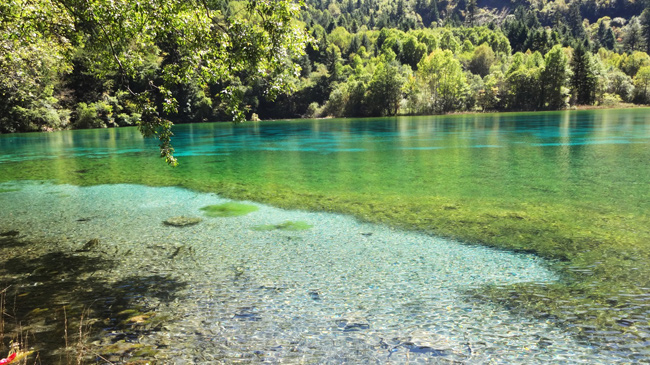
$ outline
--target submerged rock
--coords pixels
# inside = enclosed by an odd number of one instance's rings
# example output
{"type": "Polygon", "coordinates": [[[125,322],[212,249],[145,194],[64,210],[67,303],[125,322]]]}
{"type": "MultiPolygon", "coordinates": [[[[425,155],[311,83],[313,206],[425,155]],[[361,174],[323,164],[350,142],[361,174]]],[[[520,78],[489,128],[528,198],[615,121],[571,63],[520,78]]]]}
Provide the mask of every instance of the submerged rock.
{"type": "Polygon", "coordinates": [[[170,226],[181,227],[196,225],[202,221],[202,219],[197,217],[193,217],[177,216],[178,217],[173,217],[163,221],[163,224],[170,226]]]}
{"type": "Polygon", "coordinates": [[[438,356],[457,355],[466,356],[468,351],[468,344],[454,340],[434,332],[423,330],[415,330],[401,344],[412,352],[423,353],[429,353],[438,356]]]}
{"type": "Polygon", "coordinates": [[[370,325],[367,319],[363,315],[357,314],[349,314],[345,316],[336,320],[336,323],[339,328],[345,332],[357,331],[362,330],[369,329],[370,325]]]}
{"type": "Polygon", "coordinates": [[[241,307],[235,314],[233,318],[236,319],[240,320],[255,321],[259,321],[263,318],[258,314],[256,309],[252,307],[241,307]]]}
{"type": "Polygon", "coordinates": [[[108,360],[116,362],[120,361],[123,358],[134,353],[136,351],[145,347],[143,344],[128,342],[122,339],[110,345],[104,346],[97,351],[104,357],[108,360]]]}
{"type": "Polygon", "coordinates": [[[169,259],[173,259],[180,255],[187,255],[192,256],[194,253],[194,248],[190,246],[177,246],[169,257],[169,259]]]}
{"type": "Polygon", "coordinates": [[[94,249],[98,247],[100,242],[99,239],[96,238],[92,239],[91,239],[79,250],[76,251],[82,252],[86,252],[94,249]]]}
{"type": "Polygon", "coordinates": [[[416,330],[410,334],[410,336],[406,338],[405,344],[423,348],[428,347],[440,351],[444,351],[451,350],[452,348],[451,342],[448,338],[433,332],[426,331],[422,330],[416,330]]]}
{"type": "Polygon", "coordinates": [[[318,289],[310,289],[308,293],[311,299],[317,301],[321,300],[321,291],[318,289]]]}

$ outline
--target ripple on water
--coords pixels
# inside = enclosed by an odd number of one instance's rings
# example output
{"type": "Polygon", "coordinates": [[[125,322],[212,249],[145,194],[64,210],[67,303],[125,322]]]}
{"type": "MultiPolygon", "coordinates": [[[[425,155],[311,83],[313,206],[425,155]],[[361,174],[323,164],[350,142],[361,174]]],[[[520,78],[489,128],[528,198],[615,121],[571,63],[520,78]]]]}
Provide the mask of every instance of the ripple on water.
{"type": "Polygon", "coordinates": [[[171,217],[201,215],[200,207],[230,202],[213,194],[200,194],[178,188],[155,188],[132,185],[106,185],[87,187],[41,183],[0,184],[0,188],[17,189],[0,195],[2,224],[37,238],[66,238],[74,250],[93,237],[121,252],[130,252],[122,257],[120,268],[110,273],[117,278],[144,272],[168,275],[187,283],[174,302],[166,303],[159,311],[176,319],[143,342],[170,344],[161,352],[169,363],[212,362],[247,359],[253,361],[288,362],[306,360],[313,362],[402,362],[424,360],[514,363],[541,363],[556,362],[611,363],[628,361],[613,352],[578,341],[546,321],[516,316],[496,305],[468,300],[462,292],[484,285],[505,285],[523,282],[549,283],[557,279],[537,257],[486,248],[360,222],[346,216],[283,210],[257,204],[259,210],[242,217],[207,218],[195,225],[180,228],[162,224],[171,217]],[[255,229],[290,221],[312,225],[312,229],[297,231],[255,229]]]}

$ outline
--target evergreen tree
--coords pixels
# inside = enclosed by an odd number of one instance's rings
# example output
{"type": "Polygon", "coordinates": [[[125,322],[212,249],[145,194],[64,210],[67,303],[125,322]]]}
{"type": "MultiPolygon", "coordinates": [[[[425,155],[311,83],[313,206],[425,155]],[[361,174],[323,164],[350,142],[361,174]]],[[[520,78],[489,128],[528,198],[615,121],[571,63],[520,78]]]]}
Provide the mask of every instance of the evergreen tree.
{"type": "Polygon", "coordinates": [[[642,26],[642,35],[645,41],[646,51],[646,52],[650,53],[650,8],[646,8],[648,9],[645,9],[640,18],[641,28],[642,26]]]}
{"type": "Polygon", "coordinates": [[[361,45],[366,48],[366,49],[368,52],[372,52],[372,44],[367,34],[365,33],[364,32],[361,41],[361,45]]]}
{"type": "Polygon", "coordinates": [[[383,43],[390,37],[390,33],[389,29],[385,28],[382,28],[375,43],[376,48],[379,50],[383,47],[383,43]]]}
{"type": "Polygon", "coordinates": [[[348,48],[347,53],[348,54],[356,53],[358,51],[362,44],[361,43],[360,37],[358,35],[354,35],[352,39],[348,48]]]}
{"type": "Polygon", "coordinates": [[[626,50],[630,52],[639,51],[646,48],[645,39],[640,25],[638,19],[632,19],[626,27],[627,31],[624,37],[623,42],[626,50]]]}
{"type": "Polygon", "coordinates": [[[439,18],[439,14],[438,9],[437,0],[417,0],[415,6],[415,11],[421,16],[423,24],[428,27],[433,23],[431,22],[437,22],[439,18]]]}
{"type": "Polygon", "coordinates": [[[526,21],[526,25],[530,28],[535,29],[540,28],[542,27],[536,12],[534,11],[527,11],[525,17],[526,21]]]}
{"type": "Polygon", "coordinates": [[[598,29],[596,37],[598,42],[598,45],[607,49],[610,50],[614,49],[615,42],[615,38],[611,27],[607,25],[605,21],[601,21],[598,29]]]}
{"type": "Polygon", "coordinates": [[[583,19],[580,12],[580,6],[578,1],[573,1],[569,7],[569,11],[566,18],[566,21],[573,37],[574,38],[580,40],[584,39],[586,35],[583,24],[583,19]]]}
{"type": "Polygon", "coordinates": [[[403,18],[405,14],[405,7],[404,0],[398,0],[398,2],[396,12],[396,17],[395,21],[397,22],[403,18]]]}
{"type": "Polygon", "coordinates": [[[505,23],[504,28],[504,32],[508,39],[512,48],[513,52],[526,52],[526,42],[528,38],[528,34],[529,30],[525,23],[519,20],[513,20],[505,23]]]}
{"type": "Polygon", "coordinates": [[[438,21],[440,18],[438,3],[438,0],[431,0],[429,15],[430,24],[438,21]]]}
{"type": "Polygon", "coordinates": [[[582,105],[592,105],[595,100],[595,95],[597,84],[597,77],[594,71],[594,66],[591,57],[584,44],[580,44],[576,48],[570,63],[572,72],[571,83],[573,97],[577,104],[582,105]]]}
{"type": "Polygon", "coordinates": [[[338,46],[330,44],[326,51],[327,58],[326,59],[326,64],[329,75],[329,81],[330,85],[336,82],[342,81],[343,76],[341,72],[342,67],[341,60],[341,52],[338,46]]]}
{"type": "Polygon", "coordinates": [[[468,0],[466,14],[466,21],[470,26],[474,26],[475,18],[477,10],[477,7],[476,0],[468,0]]]}

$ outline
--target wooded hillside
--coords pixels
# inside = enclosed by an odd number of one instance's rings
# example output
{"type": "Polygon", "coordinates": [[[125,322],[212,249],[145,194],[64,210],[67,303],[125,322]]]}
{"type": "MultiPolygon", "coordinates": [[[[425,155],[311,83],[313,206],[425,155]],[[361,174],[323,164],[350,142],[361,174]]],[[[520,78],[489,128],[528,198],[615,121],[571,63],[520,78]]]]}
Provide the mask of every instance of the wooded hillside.
{"type": "Polygon", "coordinates": [[[367,116],[441,113],[457,111],[561,109],[575,104],[615,106],[620,102],[650,104],[650,12],[647,1],[527,1],[475,0],[444,1],[428,0],[310,0],[300,4],[289,1],[135,1],[11,0],[0,5],[0,132],[9,132],[134,125],[144,120],[144,132],[165,131],[173,123],[249,119],[254,113],[263,119],[332,116],[367,116]]]}

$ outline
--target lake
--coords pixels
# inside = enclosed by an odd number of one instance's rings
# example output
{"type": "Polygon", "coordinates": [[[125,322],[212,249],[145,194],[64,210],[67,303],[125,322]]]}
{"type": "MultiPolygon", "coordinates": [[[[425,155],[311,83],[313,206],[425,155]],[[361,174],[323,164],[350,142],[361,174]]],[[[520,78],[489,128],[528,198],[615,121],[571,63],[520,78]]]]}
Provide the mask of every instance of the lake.
{"type": "Polygon", "coordinates": [[[47,363],[72,363],[77,355],[92,361],[98,354],[114,362],[155,358],[164,363],[275,362],[359,363],[378,362],[621,363],[650,360],[650,186],[650,109],[605,110],[354,119],[274,121],[241,124],[213,123],[175,126],[173,142],[180,165],[171,169],[158,157],[156,140],[144,140],[134,128],[0,135],[0,247],[3,257],[3,303],[17,303],[4,319],[6,334],[22,332],[47,363]],[[162,222],[179,216],[201,218],[199,223],[179,228],[162,222]],[[203,210],[208,205],[224,211],[203,210]]]}

